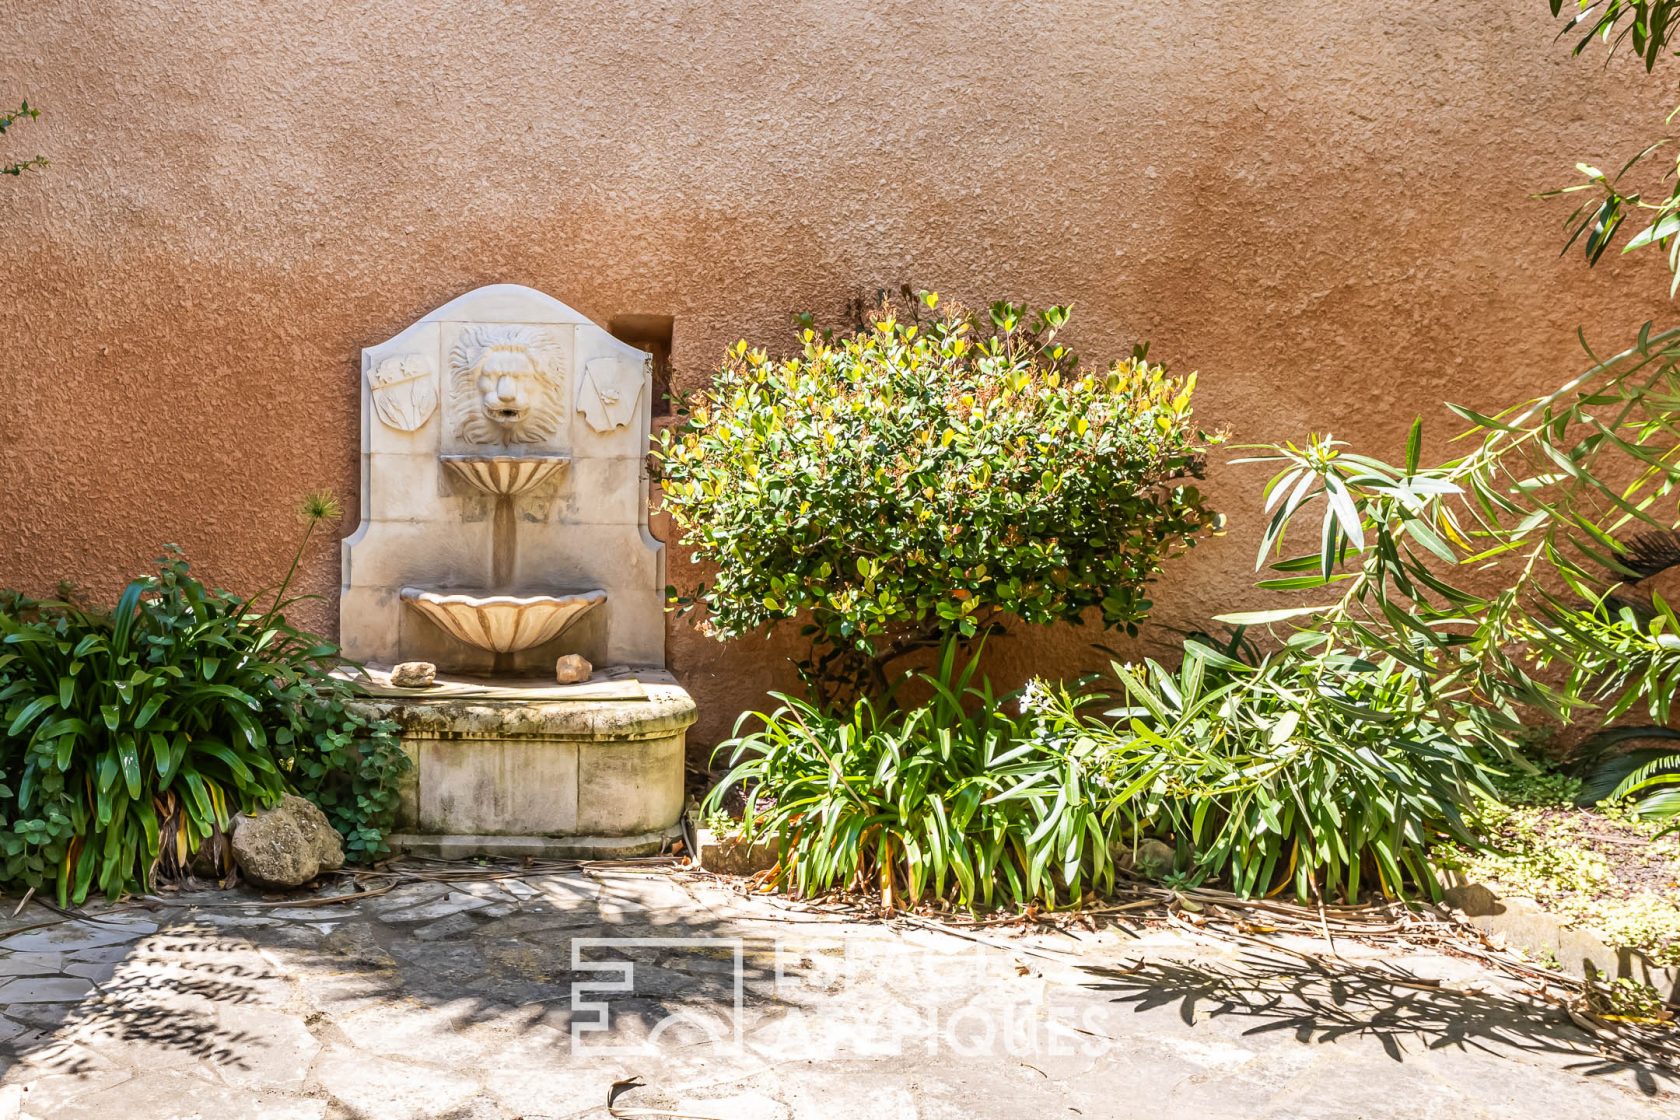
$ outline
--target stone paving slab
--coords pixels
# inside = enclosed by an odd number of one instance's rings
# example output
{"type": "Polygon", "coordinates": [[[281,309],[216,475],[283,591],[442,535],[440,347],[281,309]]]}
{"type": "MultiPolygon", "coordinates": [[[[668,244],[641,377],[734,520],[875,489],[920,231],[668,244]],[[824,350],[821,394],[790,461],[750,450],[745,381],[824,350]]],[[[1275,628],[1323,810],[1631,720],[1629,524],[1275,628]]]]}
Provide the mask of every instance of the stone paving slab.
{"type": "MultiPolygon", "coordinates": [[[[1491,1118],[1604,1114],[1633,1118],[1680,1116],[1680,1085],[1656,1071],[1605,1063],[1576,1028],[1531,1003],[1511,980],[1437,951],[1384,957],[1443,985],[1433,993],[1306,974],[1286,958],[1156,927],[1063,935],[987,934],[984,944],[943,930],[862,922],[788,907],[664,870],[614,869],[599,874],[534,872],[515,880],[409,881],[380,896],[315,907],[238,892],[200,892],[157,904],[89,908],[92,919],[24,929],[56,916],[35,906],[0,925],[0,1120],[239,1117],[496,1120],[604,1117],[614,1083],[636,1079],[617,1105],[727,1120],[1070,1117],[1491,1118]]],[[[1349,942],[1348,956],[1375,952],[1349,942]]]]}

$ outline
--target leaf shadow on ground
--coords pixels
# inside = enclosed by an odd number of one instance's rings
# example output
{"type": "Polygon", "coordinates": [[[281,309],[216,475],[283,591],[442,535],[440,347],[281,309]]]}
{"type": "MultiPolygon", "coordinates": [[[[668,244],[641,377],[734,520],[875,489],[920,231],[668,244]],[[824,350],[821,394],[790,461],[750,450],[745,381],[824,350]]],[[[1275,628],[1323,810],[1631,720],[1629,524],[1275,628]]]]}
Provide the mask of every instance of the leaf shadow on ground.
{"type": "Polygon", "coordinates": [[[412,911],[386,909],[371,919],[350,920],[316,937],[307,926],[266,927],[244,932],[258,948],[284,959],[289,972],[310,977],[311,998],[347,1015],[391,1001],[445,1010],[458,1026],[487,1023],[520,1030],[548,1029],[568,1034],[580,1012],[572,1000],[611,996],[614,1023],[633,1030],[637,1020],[649,1029],[673,1019],[704,1028],[710,1009],[729,1009],[738,983],[744,996],[774,982],[779,963],[767,958],[761,937],[744,935],[740,927],[681,898],[666,905],[621,907],[553,893],[512,904],[493,904],[431,920],[404,920],[412,911]]]}
{"type": "MultiPolygon", "coordinates": [[[[134,1068],[198,1063],[202,1070],[256,1071],[297,1039],[242,1027],[243,1022],[269,1023],[288,1005],[324,1049],[349,1041],[395,1058],[433,1039],[464,1049],[476,1029],[487,1049],[516,1040],[563,1050],[579,1037],[594,1045],[639,1045],[660,1037],[696,1046],[732,1030],[736,999],[754,1004],[796,965],[783,961],[759,929],[757,937],[648,875],[644,900],[634,884],[605,899],[588,876],[569,874],[532,878],[537,888],[522,898],[489,882],[403,883],[388,895],[333,905],[264,904],[250,894],[193,892],[142,915],[151,920],[124,940],[99,945],[100,968],[84,997],[9,1005],[0,986],[0,1069],[28,1079],[95,1076],[113,1059],[134,1068]],[[311,1012],[299,1011],[297,984],[311,1012]],[[572,1033],[575,1018],[584,1019],[581,1037],[572,1033]]],[[[0,962],[43,982],[69,983],[70,956],[45,945],[31,964],[0,941],[0,962]]],[[[101,918],[92,912],[56,929],[101,930],[101,918]]],[[[323,903],[321,896],[301,893],[298,904],[323,903]]]]}
{"type": "Polygon", "coordinates": [[[206,941],[170,936],[144,913],[126,913],[117,918],[62,912],[54,919],[24,923],[25,937],[0,941],[0,970],[7,978],[0,990],[0,1073],[27,1059],[44,1075],[82,1075],[99,1067],[87,1043],[97,1046],[142,1041],[157,1050],[209,1065],[245,1068],[244,1055],[265,1042],[247,1029],[220,1028],[211,1006],[246,1006],[260,1000],[261,963],[195,960],[213,947],[206,941]],[[131,968],[136,950],[158,935],[168,936],[191,964],[159,971],[131,968]]]}
{"type": "Polygon", "coordinates": [[[1086,967],[1090,990],[1114,993],[1112,1001],[1140,1014],[1175,1005],[1185,1025],[1224,1016],[1255,1020],[1243,1035],[1289,1032],[1302,1044],[1331,1044],[1354,1037],[1377,1040],[1390,1060],[1403,1063],[1414,1050],[1471,1049],[1506,1058],[1524,1054],[1549,1057],[1570,1070],[1588,1076],[1624,1076],[1647,1096],[1680,1088],[1680,1072],[1649,1060],[1608,1054],[1558,1008],[1543,1005],[1517,991],[1490,985],[1467,988],[1413,974],[1390,963],[1382,969],[1316,967],[1294,957],[1252,949],[1233,961],[1192,961],[1148,959],[1123,967],[1086,967]]]}

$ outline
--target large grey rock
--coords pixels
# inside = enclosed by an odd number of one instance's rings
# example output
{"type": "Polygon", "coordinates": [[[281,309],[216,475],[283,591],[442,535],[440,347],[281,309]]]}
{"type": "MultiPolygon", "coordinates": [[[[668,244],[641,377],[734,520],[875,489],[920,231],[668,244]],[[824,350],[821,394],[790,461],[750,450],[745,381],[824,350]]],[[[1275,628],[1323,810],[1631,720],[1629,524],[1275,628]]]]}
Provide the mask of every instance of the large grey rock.
{"type": "Polygon", "coordinates": [[[344,863],[342,840],[318,807],[301,797],[287,793],[276,807],[250,815],[237,817],[232,834],[232,845],[234,857],[246,879],[260,887],[293,887],[308,882],[322,872],[339,869],[344,863]]]}

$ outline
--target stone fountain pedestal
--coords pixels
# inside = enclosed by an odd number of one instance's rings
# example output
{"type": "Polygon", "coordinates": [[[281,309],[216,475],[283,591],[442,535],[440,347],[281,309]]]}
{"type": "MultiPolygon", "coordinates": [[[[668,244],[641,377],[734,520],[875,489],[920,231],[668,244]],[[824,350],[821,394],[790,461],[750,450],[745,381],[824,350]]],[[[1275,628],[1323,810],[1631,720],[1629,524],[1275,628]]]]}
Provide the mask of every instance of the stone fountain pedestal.
{"type": "Polygon", "coordinates": [[[419,854],[572,857],[634,856],[656,852],[673,833],[683,810],[684,734],[696,717],[692,699],[664,669],[664,552],[647,525],[651,373],[649,358],[558,301],[529,288],[499,284],[462,295],[363,354],[361,526],[344,544],[339,637],[346,656],[366,666],[358,675],[364,713],[395,721],[413,763],[392,848],[419,854]],[[438,678],[426,688],[398,688],[380,667],[412,661],[432,662],[438,678]],[[555,684],[555,658],[572,654],[597,667],[587,682],[555,684]]]}
{"type": "Polygon", "coordinates": [[[404,788],[396,832],[388,841],[394,850],[449,859],[477,855],[544,858],[601,858],[654,855],[674,837],[684,803],[684,732],[697,716],[692,698],[665,672],[608,674],[574,685],[507,682],[493,686],[480,682],[442,680],[418,696],[374,684],[357,707],[367,715],[396,721],[413,765],[404,788]]]}

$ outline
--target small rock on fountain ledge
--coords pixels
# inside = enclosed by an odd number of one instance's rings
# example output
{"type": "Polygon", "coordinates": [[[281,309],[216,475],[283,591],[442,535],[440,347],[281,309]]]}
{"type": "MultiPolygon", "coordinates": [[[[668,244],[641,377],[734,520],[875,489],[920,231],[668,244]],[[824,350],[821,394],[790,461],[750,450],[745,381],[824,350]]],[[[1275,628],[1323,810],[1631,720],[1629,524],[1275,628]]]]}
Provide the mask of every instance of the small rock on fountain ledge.
{"type": "Polygon", "coordinates": [[[591,663],[580,655],[570,654],[561,656],[556,663],[556,682],[562,684],[578,683],[589,680],[593,669],[591,663]]]}
{"type": "Polygon", "coordinates": [[[436,666],[432,663],[420,661],[398,663],[390,673],[391,686],[406,688],[423,688],[433,684],[436,676],[436,666]]]}

